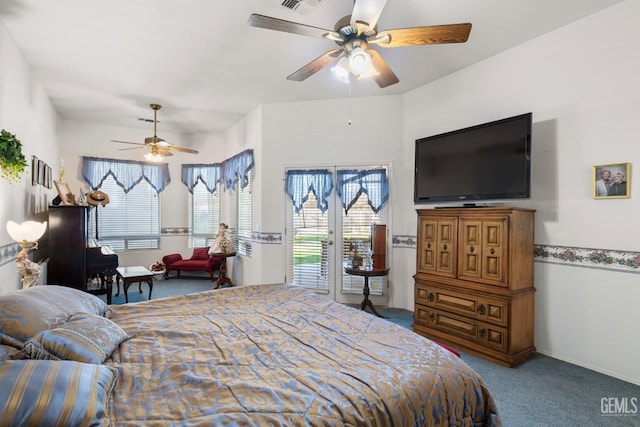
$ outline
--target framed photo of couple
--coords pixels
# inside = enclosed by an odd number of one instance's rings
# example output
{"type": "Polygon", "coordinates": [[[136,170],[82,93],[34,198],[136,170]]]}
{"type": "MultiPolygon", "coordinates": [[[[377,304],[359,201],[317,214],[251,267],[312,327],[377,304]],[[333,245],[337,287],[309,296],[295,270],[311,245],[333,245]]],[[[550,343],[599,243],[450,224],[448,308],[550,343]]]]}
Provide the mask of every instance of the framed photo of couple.
{"type": "Polygon", "coordinates": [[[610,164],[593,166],[593,199],[630,198],[630,186],[631,182],[630,171],[630,163],[620,163],[616,164],[610,164]]]}

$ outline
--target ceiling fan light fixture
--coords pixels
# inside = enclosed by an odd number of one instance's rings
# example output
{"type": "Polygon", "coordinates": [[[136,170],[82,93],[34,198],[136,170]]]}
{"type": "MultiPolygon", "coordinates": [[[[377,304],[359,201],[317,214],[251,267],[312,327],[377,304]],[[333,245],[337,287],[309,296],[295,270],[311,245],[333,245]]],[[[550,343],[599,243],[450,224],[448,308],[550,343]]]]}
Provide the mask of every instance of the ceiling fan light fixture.
{"type": "Polygon", "coordinates": [[[350,75],[349,63],[346,57],[342,57],[335,66],[331,68],[332,72],[337,79],[345,83],[349,83],[350,75]]]}
{"type": "Polygon", "coordinates": [[[368,68],[357,76],[360,79],[372,77],[380,74],[375,68],[372,63],[370,63],[368,68]]]}
{"type": "Polygon", "coordinates": [[[145,154],[145,159],[151,162],[161,162],[163,159],[164,161],[164,155],[161,154],[156,152],[155,152],[152,151],[145,154]]]}
{"type": "Polygon", "coordinates": [[[352,72],[357,75],[360,75],[367,72],[370,68],[372,63],[372,58],[365,50],[360,47],[356,47],[350,52],[349,57],[349,67],[352,72]]]}

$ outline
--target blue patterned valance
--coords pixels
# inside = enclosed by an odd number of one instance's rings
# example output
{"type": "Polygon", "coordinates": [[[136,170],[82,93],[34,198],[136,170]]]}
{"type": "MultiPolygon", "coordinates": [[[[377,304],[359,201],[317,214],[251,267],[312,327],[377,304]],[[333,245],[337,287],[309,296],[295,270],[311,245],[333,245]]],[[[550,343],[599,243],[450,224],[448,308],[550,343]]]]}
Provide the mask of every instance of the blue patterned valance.
{"type": "Polygon", "coordinates": [[[248,173],[254,166],[253,149],[248,149],[226,160],[222,164],[222,181],[224,184],[226,190],[230,189],[234,189],[239,179],[241,183],[241,188],[245,188],[248,183],[248,173]]]}
{"type": "Polygon", "coordinates": [[[209,193],[215,193],[219,182],[221,181],[222,164],[218,163],[213,164],[182,164],[181,180],[187,187],[189,192],[193,194],[193,188],[197,185],[198,181],[202,182],[205,186],[209,193]]]}
{"type": "Polygon", "coordinates": [[[353,205],[361,194],[364,193],[368,196],[368,203],[376,214],[388,200],[389,192],[388,180],[385,169],[374,169],[372,170],[338,170],[337,175],[337,192],[341,200],[346,214],[353,205]]]}
{"type": "Polygon", "coordinates": [[[328,170],[288,170],[286,174],[285,191],[291,200],[297,214],[301,210],[304,202],[308,200],[309,192],[313,193],[317,200],[317,206],[321,212],[325,212],[329,206],[328,199],[333,187],[333,174],[328,170]]]}
{"type": "Polygon", "coordinates": [[[125,193],[129,192],[133,187],[144,179],[160,194],[170,182],[170,176],[168,164],[152,164],[136,161],[89,157],[83,157],[82,174],[83,178],[90,186],[94,190],[98,189],[109,175],[112,175],[117,184],[124,189],[125,193]]]}

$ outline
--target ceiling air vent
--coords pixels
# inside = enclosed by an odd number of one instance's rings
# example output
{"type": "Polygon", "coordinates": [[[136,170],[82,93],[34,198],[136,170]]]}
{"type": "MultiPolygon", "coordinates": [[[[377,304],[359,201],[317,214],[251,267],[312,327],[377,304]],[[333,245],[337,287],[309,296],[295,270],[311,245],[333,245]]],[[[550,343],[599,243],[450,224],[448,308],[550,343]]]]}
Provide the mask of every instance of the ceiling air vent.
{"type": "Polygon", "coordinates": [[[312,8],[318,6],[322,0],[283,0],[281,4],[283,7],[293,10],[298,10],[299,6],[303,5],[303,8],[312,8]]]}

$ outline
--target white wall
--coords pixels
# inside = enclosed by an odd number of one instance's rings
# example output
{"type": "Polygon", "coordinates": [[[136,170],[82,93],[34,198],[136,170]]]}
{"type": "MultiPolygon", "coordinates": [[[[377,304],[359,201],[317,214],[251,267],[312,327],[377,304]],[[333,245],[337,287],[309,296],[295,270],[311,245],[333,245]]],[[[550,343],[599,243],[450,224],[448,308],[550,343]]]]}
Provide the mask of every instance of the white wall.
{"type": "MultiPolygon", "coordinates": [[[[509,116],[532,111],[534,119],[532,147],[532,197],[530,201],[510,204],[536,209],[536,244],[639,251],[640,229],[637,225],[640,208],[640,194],[633,183],[630,199],[596,200],[592,198],[592,165],[632,162],[631,182],[639,182],[640,152],[637,127],[640,114],[640,55],[640,33],[637,29],[637,18],[640,14],[640,1],[629,0],[409,93],[404,98],[404,142],[408,147],[417,138],[509,116]]],[[[640,371],[637,364],[640,342],[638,338],[640,286],[637,274],[592,269],[537,262],[535,267],[536,305],[536,326],[535,343],[539,352],[607,373],[640,385],[640,371]]],[[[410,209],[404,209],[402,218],[408,222],[415,217],[410,209]]],[[[410,193],[404,192],[404,205],[411,205],[410,193]]],[[[410,186],[410,175],[403,175],[404,185],[410,186]]],[[[406,163],[412,155],[406,150],[406,163]]]]}
{"type": "MultiPolygon", "coordinates": [[[[59,161],[57,127],[57,116],[43,88],[30,70],[3,22],[0,19],[0,129],[4,129],[15,135],[23,144],[23,152],[29,165],[18,183],[10,183],[0,178],[0,247],[2,254],[0,264],[0,294],[21,288],[20,277],[16,270],[15,257],[8,256],[15,247],[12,240],[6,230],[6,223],[10,220],[20,223],[31,215],[44,209],[56,194],[55,189],[49,190],[41,186],[31,186],[31,157],[36,156],[52,167],[54,176],[57,176],[59,161]]],[[[47,278],[44,273],[41,282],[47,278]]]]}

